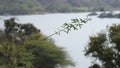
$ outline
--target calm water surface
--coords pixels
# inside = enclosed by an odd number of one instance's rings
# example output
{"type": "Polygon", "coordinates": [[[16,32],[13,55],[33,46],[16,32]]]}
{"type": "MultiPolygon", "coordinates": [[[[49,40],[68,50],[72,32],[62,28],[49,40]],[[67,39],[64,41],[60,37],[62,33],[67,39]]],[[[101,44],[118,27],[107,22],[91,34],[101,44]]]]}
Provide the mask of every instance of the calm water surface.
{"type": "MultiPolygon", "coordinates": [[[[88,66],[90,66],[92,59],[92,58],[85,57],[84,54],[84,48],[87,44],[89,36],[92,35],[93,35],[100,31],[105,29],[107,25],[110,25],[114,23],[120,23],[120,19],[102,19],[95,17],[97,16],[91,16],[93,17],[88,17],[92,19],[91,21],[90,21],[81,28],[80,30],[76,31],[72,31],[68,34],[64,33],[63,32],[60,36],[56,35],[52,37],[55,41],[57,45],[65,48],[65,49],[72,58],[73,60],[76,64],[76,66],[74,67],[69,67],[72,68],[88,68],[88,66]]],[[[37,28],[41,29],[41,30],[44,34],[48,36],[49,35],[53,33],[62,27],[60,27],[63,23],[68,22],[70,22],[70,19],[75,18],[86,18],[86,17],[88,13],[73,13],[63,14],[55,13],[57,14],[53,14],[39,15],[32,15],[16,16],[10,16],[4,17],[6,16],[0,16],[0,28],[3,28],[3,19],[8,19],[6,18],[14,17],[18,18],[18,22],[23,23],[33,23],[37,28]]]]}

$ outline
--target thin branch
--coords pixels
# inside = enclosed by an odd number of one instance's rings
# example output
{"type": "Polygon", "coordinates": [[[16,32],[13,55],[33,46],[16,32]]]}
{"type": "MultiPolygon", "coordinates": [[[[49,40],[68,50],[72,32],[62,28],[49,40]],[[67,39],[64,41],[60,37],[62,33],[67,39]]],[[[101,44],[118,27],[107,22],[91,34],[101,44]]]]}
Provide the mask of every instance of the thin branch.
{"type": "Polygon", "coordinates": [[[72,18],[70,23],[64,23],[61,27],[63,28],[54,33],[50,35],[43,39],[41,40],[46,40],[55,35],[60,35],[62,31],[63,32],[68,33],[73,29],[74,30],[79,30],[77,29],[82,28],[80,27],[84,25],[83,24],[87,23],[87,22],[92,19],[88,18],[80,19],[82,18],[79,19],[77,18],[73,19],[72,18]]]}

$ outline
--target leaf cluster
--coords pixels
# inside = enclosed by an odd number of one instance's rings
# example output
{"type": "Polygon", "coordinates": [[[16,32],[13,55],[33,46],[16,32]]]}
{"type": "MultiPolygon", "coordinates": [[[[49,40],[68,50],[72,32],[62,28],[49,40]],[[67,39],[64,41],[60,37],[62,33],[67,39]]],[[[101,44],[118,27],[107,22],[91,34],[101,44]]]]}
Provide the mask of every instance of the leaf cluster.
{"type": "Polygon", "coordinates": [[[94,63],[96,63],[92,65],[90,68],[94,68],[94,65],[96,66],[99,68],[119,68],[120,66],[120,45],[119,47],[120,39],[120,34],[119,36],[120,30],[120,24],[113,24],[113,25],[108,27],[106,32],[102,32],[97,34],[98,35],[90,36],[89,38],[89,42],[87,48],[86,46],[85,54],[86,56],[90,56],[94,58],[95,58],[95,59],[94,63]],[[96,60],[98,60],[102,63],[100,64],[98,64],[96,62],[96,60]],[[95,65],[95,64],[97,64],[97,65],[95,65]]]}
{"type": "Polygon", "coordinates": [[[75,19],[71,19],[71,23],[64,23],[62,27],[64,28],[64,32],[69,33],[72,29],[75,30],[79,30],[77,29],[81,28],[81,26],[89,21],[91,19],[85,18],[87,19],[83,19],[79,18],[81,19],[76,18],[75,19]]]}
{"type": "Polygon", "coordinates": [[[80,29],[83,25],[84,24],[91,20],[90,18],[85,18],[81,19],[80,17],[80,19],[76,18],[73,19],[72,18],[70,23],[65,23],[60,27],[62,28],[57,30],[59,31],[54,31],[56,32],[50,35],[46,37],[48,38],[44,38],[47,39],[52,36],[56,35],[60,35],[63,31],[64,32],[68,34],[71,30],[76,30],[80,29]]]}

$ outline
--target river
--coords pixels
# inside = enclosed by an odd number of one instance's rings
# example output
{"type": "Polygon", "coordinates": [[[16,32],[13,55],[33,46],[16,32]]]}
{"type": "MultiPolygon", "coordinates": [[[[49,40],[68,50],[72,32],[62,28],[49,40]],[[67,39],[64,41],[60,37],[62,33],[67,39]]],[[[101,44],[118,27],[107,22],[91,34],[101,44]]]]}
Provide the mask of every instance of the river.
{"type": "MultiPolygon", "coordinates": [[[[88,40],[90,35],[93,35],[100,31],[105,29],[107,25],[111,25],[115,23],[120,23],[120,19],[112,18],[106,18],[102,19],[98,18],[96,16],[92,16],[88,18],[92,18],[90,19],[92,20],[82,26],[82,28],[76,31],[71,31],[69,34],[63,33],[62,32],[60,36],[56,35],[52,36],[52,37],[55,41],[58,46],[64,47],[67,52],[71,57],[76,64],[76,66],[74,67],[68,67],[71,68],[88,68],[91,64],[92,58],[86,57],[84,55],[84,49],[87,44],[88,40]]],[[[63,23],[67,22],[70,22],[70,19],[75,18],[86,18],[88,13],[64,13],[66,14],[60,13],[56,13],[54,14],[37,15],[27,15],[11,16],[0,16],[0,28],[3,28],[3,19],[7,19],[11,17],[15,17],[19,20],[16,20],[21,23],[31,23],[35,25],[35,26],[41,30],[41,32],[48,36],[49,35],[53,33],[62,27],[60,27],[63,23]]]]}

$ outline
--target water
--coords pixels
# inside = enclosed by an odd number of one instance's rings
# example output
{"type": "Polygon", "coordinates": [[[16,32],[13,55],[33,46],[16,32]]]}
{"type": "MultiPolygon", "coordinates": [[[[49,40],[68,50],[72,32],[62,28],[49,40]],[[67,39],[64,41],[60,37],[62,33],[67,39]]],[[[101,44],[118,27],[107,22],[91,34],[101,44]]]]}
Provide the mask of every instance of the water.
{"type": "MultiPolygon", "coordinates": [[[[56,35],[52,37],[55,41],[57,45],[65,48],[65,49],[72,58],[73,60],[76,64],[76,66],[74,67],[69,67],[72,68],[88,68],[91,64],[92,58],[85,57],[84,54],[84,48],[87,44],[89,36],[92,35],[96,34],[97,32],[101,32],[100,31],[105,29],[107,25],[112,25],[114,23],[120,23],[120,19],[102,19],[95,17],[97,16],[93,16],[88,18],[91,18],[92,20],[88,22],[88,23],[83,26],[82,27],[82,28],[77,31],[72,31],[68,34],[64,33],[63,32],[60,36],[56,35]]],[[[68,22],[70,22],[70,19],[75,18],[86,18],[86,17],[88,13],[68,13],[64,14],[56,13],[57,14],[53,14],[39,15],[27,15],[21,16],[23,15],[19,16],[10,16],[6,17],[4,16],[0,16],[0,18],[3,18],[1,19],[0,20],[0,28],[3,28],[3,21],[1,20],[6,19],[11,17],[15,17],[19,20],[16,20],[21,23],[33,23],[37,28],[41,29],[41,33],[42,32],[46,35],[48,36],[49,35],[53,33],[62,27],[60,27],[63,23],[68,22]]]]}

